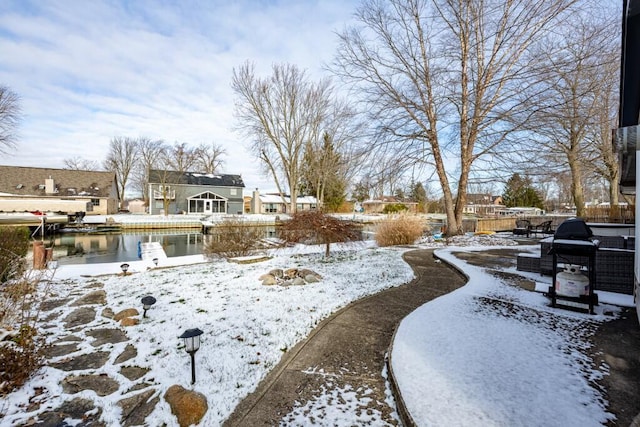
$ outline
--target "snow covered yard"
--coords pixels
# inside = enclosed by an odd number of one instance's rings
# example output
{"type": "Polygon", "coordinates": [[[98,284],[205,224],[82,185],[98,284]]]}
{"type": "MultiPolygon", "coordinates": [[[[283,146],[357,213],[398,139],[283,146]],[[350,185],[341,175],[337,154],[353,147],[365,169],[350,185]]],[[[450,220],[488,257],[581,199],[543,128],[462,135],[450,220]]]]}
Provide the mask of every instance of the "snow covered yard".
{"type": "MultiPolygon", "coordinates": [[[[608,372],[606,366],[594,367],[588,353],[590,336],[594,333],[598,323],[613,319],[619,308],[601,303],[595,316],[549,307],[549,300],[541,294],[524,290],[487,272],[485,268],[471,266],[455,256],[456,252],[483,251],[491,248],[462,248],[450,247],[436,251],[439,256],[464,271],[471,278],[466,286],[424,305],[402,321],[395,338],[392,356],[392,368],[407,408],[418,425],[443,425],[526,426],[530,425],[595,426],[601,425],[616,417],[607,412],[607,403],[596,381],[608,372]]],[[[530,279],[550,282],[550,278],[529,274],[530,279]]],[[[625,299],[603,293],[601,300],[613,297],[618,302],[625,299]]],[[[513,267],[504,271],[516,272],[513,267]]]]}
{"type": "MultiPolygon", "coordinates": [[[[166,269],[144,269],[142,264],[131,263],[135,273],[125,276],[80,277],[81,275],[101,273],[101,269],[113,272],[117,265],[87,265],[71,268],[74,278],[69,278],[63,267],[59,272],[62,279],[54,284],[55,294],[51,298],[63,298],[85,287],[101,284],[107,295],[107,306],[115,312],[132,307],[141,309],[140,298],[151,294],[158,300],[140,324],[126,328],[127,336],[137,349],[137,356],[126,364],[151,369],[143,378],[131,381],[121,375],[117,366],[111,363],[90,373],[106,374],[120,383],[118,392],[94,400],[102,411],[102,419],[110,426],[120,425],[121,408],[117,404],[124,393],[136,385],[145,382],[157,387],[162,395],[169,386],[177,384],[190,389],[190,360],[178,337],[184,330],[197,327],[204,331],[201,348],[196,354],[197,381],[193,389],[207,396],[209,410],[200,425],[214,426],[226,419],[241,399],[256,388],[258,383],[289,349],[306,336],[324,318],[350,302],[392,286],[398,286],[411,280],[414,274],[401,257],[404,248],[378,249],[358,244],[346,250],[337,250],[328,260],[318,253],[304,253],[325,248],[304,248],[277,252],[272,260],[253,264],[240,264],[218,261],[166,269]],[[310,268],[324,277],[320,282],[301,286],[263,286],[258,278],[273,268],[310,268]]],[[[35,415],[24,410],[32,400],[42,402],[38,412],[57,408],[66,397],[59,383],[69,374],[51,367],[46,367],[21,389],[9,395],[0,406],[0,413],[4,413],[3,425],[19,425],[35,415]],[[45,392],[36,397],[36,389],[44,387],[45,392]]],[[[85,331],[114,323],[98,314],[95,320],[74,333],[83,338],[76,355],[96,351],[85,331]]],[[[68,333],[63,321],[74,307],[61,307],[58,317],[47,324],[48,339],[52,342],[68,333]]],[[[148,425],[172,424],[173,416],[167,403],[161,399],[147,420],[148,425]]],[[[111,362],[124,351],[127,341],[108,345],[111,362]]],[[[82,391],[78,397],[96,398],[93,391],[82,391]]],[[[52,361],[62,360],[66,355],[52,361]]]]}

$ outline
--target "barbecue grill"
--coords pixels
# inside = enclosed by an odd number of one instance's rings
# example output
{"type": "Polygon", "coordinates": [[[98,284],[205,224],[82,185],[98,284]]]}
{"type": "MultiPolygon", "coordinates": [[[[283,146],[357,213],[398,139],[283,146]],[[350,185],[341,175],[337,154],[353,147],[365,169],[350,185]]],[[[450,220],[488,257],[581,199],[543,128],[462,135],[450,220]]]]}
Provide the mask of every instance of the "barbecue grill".
{"type": "Polygon", "coordinates": [[[583,305],[588,304],[589,313],[594,314],[593,307],[597,302],[597,295],[593,292],[596,281],[595,258],[599,242],[593,239],[593,232],[583,219],[577,218],[572,218],[565,221],[557,227],[551,247],[550,252],[553,256],[552,268],[553,282],[549,289],[548,295],[551,299],[554,308],[560,299],[563,303],[574,307],[578,304],[583,305]],[[589,294],[578,297],[563,295],[558,292],[558,259],[563,262],[586,267],[589,280],[589,294]]]}

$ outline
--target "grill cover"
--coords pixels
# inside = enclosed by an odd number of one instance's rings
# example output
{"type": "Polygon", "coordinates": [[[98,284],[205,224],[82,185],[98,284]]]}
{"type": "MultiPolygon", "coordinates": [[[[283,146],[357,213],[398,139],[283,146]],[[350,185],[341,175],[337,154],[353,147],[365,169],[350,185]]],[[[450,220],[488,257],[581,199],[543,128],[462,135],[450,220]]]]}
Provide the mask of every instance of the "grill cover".
{"type": "Polygon", "coordinates": [[[579,218],[572,218],[566,220],[558,226],[554,235],[554,240],[590,240],[593,236],[593,232],[583,219],[579,218]]]}

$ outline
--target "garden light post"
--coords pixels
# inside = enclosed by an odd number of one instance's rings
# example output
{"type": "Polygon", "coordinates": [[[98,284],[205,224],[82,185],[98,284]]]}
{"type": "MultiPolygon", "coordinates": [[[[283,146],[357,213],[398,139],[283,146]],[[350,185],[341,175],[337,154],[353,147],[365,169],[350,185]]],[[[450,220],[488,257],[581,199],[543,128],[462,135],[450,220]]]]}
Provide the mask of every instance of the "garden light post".
{"type": "Polygon", "coordinates": [[[184,339],[185,349],[191,357],[191,368],[192,380],[191,384],[195,384],[196,379],[195,374],[195,352],[199,349],[200,343],[200,335],[204,334],[200,329],[197,328],[193,329],[188,329],[181,335],[178,337],[184,339]]]}
{"type": "Polygon", "coordinates": [[[129,264],[127,263],[122,263],[120,267],[122,270],[124,276],[126,276],[129,268],[129,264]]]}
{"type": "Polygon", "coordinates": [[[153,258],[152,261],[156,267],[157,267],[159,260],[157,257],[155,258],[153,258]]]}
{"type": "Polygon", "coordinates": [[[149,308],[154,304],[155,304],[156,300],[153,296],[148,295],[142,298],[141,301],[143,305],[143,318],[146,318],[146,313],[149,308]]]}

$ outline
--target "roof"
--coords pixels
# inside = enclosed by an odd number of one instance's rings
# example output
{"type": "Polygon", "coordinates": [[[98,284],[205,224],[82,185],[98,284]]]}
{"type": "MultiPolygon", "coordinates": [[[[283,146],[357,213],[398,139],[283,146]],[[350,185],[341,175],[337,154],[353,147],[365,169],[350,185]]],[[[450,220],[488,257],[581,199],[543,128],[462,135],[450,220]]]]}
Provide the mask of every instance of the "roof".
{"type": "Polygon", "coordinates": [[[111,196],[112,187],[116,180],[115,172],[97,171],[87,171],[63,169],[10,166],[0,166],[0,193],[18,196],[45,196],[72,197],[81,196],[102,198],[111,196]],[[53,179],[56,192],[52,194],[45,191],[45,181],[48,177],[53,179]]]}
{"type": "Polygon", "coordinates": [[[193,172],[187,172],[181,173],[176,171],[150,170],[149,182],[153,183],[176,184],[224,187],[245,187],[241,175],[217,174],[208,174],[193,172]]]}
{"type": "MultiPolygon", "coordinates": [[[[283,203],[283,200],[281,196],[276,194],[269,194],[263,195],[259,195],[261,203],[272,203],[274,204],[283,203]]],[[[312,196],[299,196],[295,199],[297,204],[317,204],[316,198],[312,196]]],[[[286,195],[285,194],[284,199],[285,203],[290,203],[290,196],[286,195]]]]}

